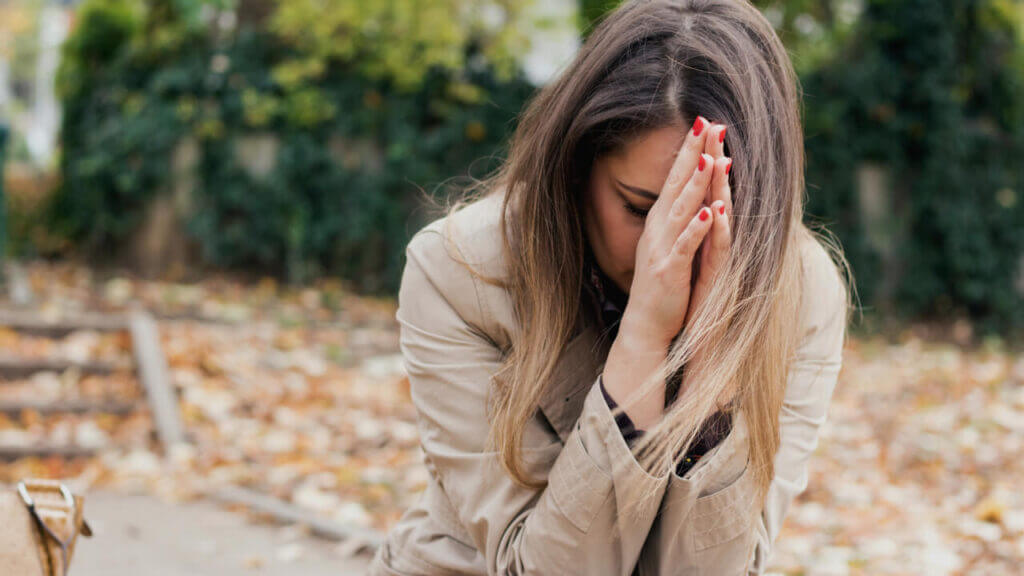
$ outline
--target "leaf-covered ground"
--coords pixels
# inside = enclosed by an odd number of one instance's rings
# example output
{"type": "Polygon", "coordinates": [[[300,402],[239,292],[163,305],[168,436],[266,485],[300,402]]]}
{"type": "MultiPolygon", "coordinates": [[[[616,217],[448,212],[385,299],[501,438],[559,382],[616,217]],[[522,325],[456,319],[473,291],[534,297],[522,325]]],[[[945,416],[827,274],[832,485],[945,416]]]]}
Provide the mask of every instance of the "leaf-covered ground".
{"type": "MultiPolygon", "coordinates": [[[[48,317],[84,311],[120,311],[132,301],[142,302],[160,318],[162,342],[192,446],[175,448],[162,461],[146,408],[131,415],[45,415],[32,410],[0,417],[0,445],[29,445],[38,440],[96,448],[96,458],[26,458],[0,464],[0,477],[7,482],[28,475],[68,478],[80,487],[138,487],[172,498],[198,497],[228,485],[244,485],[288,500],[326,517],[384,532],[427,484],[412,409],[398,351],[394,301],[358,298],[331,281],[295,290],[266,280],[247,284],[217,277],[190,285],[98,277],[85,268],[66,264],[35,264],[27,268],[37,308],[48,317]]],[[[897,342],[851,338],[844,354],[844,366],[811,468],[808,487],[789,511],[770,569],[781,574],[1013,574],[1024,564],[1024,357],[997,342],[970,349],[947,343],[923,341],[910,331],[897,342]]],[[[111,362],[117,369],[108,376],[83,375],[75,370],[39,373],[0,385],[0,400],[70,398],[140,400],[145,398],[131,366],[131,343],[126,334],[77,331],[59,339],[32,337],[0,327],[0,344],[6,356],[111,362]]]]}

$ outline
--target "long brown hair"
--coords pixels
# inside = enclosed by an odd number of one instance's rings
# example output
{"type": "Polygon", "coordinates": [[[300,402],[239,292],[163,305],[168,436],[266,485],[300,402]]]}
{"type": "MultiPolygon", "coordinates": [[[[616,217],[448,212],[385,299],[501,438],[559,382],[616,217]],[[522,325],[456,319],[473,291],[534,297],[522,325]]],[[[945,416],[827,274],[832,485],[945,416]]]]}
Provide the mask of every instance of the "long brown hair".
{"type": "MultiPolygon", "coordinates": [[[[480,276],[509,290],[521,329],[494,381],[489,442],[509,474],[521,484],[538,488],[545,485],[525,476],[521,448],[525,425],[533,417],[558,357],[549,351],[562,349],[572,334],[580,307],[585,245],[581,201],[593,160],[618,150],[645,131],[668,125],[688,126],[697,115],[728,125],[725,153],[735,160],[730,174],[733,199],[733,249],[707,300],[672,346],[662,370],[648,379],[622,407],[685,369],[687,386],[673,401],[664,418],[633,448],[647,470],[667,470],[685,453],[724,392],[735,389],[735,405],[743,407],[750,439],[749,452],[762,502],[773,475],[773,461],[780,444],[778,424],[790,357],[795,350],[801,286],[798,242],[818,236],[803,224],[804,158],[798,82],[785,48],[764,16],[745,0],[641,0],[627,2],[602,20],[561,75],[538,92],[525,110],[510,143],[507,161],[489,178],[476,182],[448,210],[492,194],[504,194],[502,228],[508,268],[504,280],[480,276]],[[704,350],[700,361],[688,363],[696,349],[704,350]]],[[[842,253],[826,239],[824,244],[850,275],[842,253]]]]}

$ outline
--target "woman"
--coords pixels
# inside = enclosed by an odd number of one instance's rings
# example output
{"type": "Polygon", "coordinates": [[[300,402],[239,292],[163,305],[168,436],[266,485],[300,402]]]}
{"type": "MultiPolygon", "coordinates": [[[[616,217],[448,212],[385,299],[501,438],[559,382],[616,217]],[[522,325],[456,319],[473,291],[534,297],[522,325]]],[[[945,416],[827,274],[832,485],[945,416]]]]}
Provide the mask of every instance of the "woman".
{"type": "Polygon", "coordinates": [[[417,233],[408,245],[396,316],[430,482],[419,500],[391,530],[372,563],[370,574],[761,574],[792,499],[807,486],[807,466],[839,372],[849,301],[847,285],[822,241],[802,224],[803,152],[796,80],[785,50],[766,19],[747,2],[734,0],[629,1],[599,24],[568,68],[532,100],[516,130],[507,161],[471,202],[462,202],[417,233]]]}

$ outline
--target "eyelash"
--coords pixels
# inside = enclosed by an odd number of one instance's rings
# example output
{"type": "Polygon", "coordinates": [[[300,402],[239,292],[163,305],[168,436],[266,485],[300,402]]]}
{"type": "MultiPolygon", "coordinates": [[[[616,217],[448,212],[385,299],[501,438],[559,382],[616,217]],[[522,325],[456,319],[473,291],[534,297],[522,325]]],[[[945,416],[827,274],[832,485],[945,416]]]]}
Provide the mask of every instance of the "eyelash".
{"type": "Polygon", "coordinates": [[[650,210],[641,210],[637,208],[628,202],[624,202],[623,205],[629,213],[639,218],[645,218],[649,211],[650,210]]]}

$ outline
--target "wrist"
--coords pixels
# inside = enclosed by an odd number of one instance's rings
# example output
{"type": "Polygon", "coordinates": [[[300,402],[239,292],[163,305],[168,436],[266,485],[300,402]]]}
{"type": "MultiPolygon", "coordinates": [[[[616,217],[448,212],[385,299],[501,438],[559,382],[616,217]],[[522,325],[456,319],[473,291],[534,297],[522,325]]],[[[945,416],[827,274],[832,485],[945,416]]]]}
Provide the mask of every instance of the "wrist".
{"type": "MultiPolygon", "coordinates": [[[[611,347],[603,370],[603,384],[607,393],[620,405],[624,405],[644,379],[658,369],[667,356],[668,346],[659,339],[651,337],[648,331],[631,332],[635,328],[622,326],[611,347]]],[[[650,389],[644,396],[631,401],[625,411],[638,429],[649,429],[659,421],[663,414],[665,393],[665,388],[663,384],[650,389]]]]}
{"type": "Polygon", "coordinates": [[[617,334],[616,341],[622,340],[629,348],[648,350],[659,350],[666,354],[671,345],[672,337],[666,338],[650,328],[652,324],[636,314],[630,314],[628,308],[621,318],[617,334]]]}

